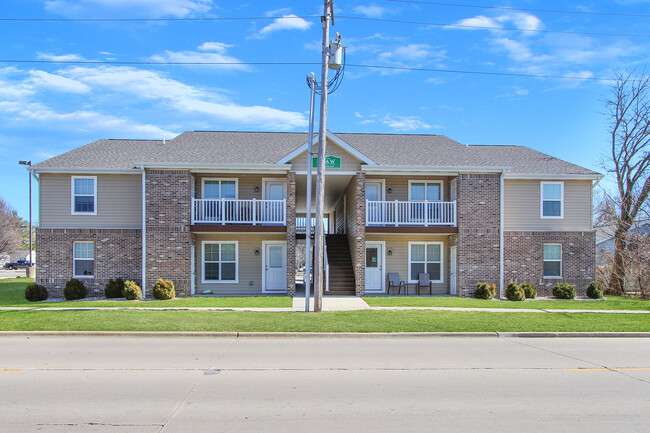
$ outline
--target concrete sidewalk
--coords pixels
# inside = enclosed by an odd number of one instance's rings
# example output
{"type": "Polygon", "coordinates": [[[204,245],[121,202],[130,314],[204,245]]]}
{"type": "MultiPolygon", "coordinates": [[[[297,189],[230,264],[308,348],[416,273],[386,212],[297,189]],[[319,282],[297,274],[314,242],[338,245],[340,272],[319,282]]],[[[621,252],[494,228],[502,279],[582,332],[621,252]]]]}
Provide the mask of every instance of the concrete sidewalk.
{"type": "MultiPolygon", "coordinates": [[[[323,296],[322,311],[344,311],[367,310],[372,308],[361,298],[354,296],[323,296]]],[[[305,311],[305,295],[301,296],[297,296],[293,297],[293,311],[305,311]]],[[[310,299],[310,311],[314,311],[314,299],[312,295],[310,299]]]]}

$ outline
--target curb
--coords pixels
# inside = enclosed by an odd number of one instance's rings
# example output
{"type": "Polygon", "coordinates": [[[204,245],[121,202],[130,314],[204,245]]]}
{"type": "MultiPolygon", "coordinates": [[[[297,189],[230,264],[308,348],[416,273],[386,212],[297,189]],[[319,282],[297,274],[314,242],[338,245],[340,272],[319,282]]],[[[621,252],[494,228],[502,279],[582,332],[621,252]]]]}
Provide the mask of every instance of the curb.
{"type": "Polygon", "coordinates": [[[473,332],[414,332],[392,333],[312,332],[180,332],[96,331],[0,331],[0,337],[6,336],[15,337],[34,337],[38,336],[53,337],[125,337],[148,338],[156,337],[173,338],[442,338],[446,337],[467,338],[650,338],[650,332],[473,332]]]}

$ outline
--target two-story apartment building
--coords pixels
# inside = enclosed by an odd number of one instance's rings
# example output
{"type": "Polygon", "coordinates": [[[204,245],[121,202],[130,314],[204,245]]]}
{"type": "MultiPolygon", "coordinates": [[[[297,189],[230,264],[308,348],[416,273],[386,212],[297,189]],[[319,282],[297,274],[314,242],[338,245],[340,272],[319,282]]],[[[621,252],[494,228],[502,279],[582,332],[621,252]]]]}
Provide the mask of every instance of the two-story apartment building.
{"type": "MultiPolygon", "coordinates": [[[[83,279],[90,291],[100,293],[108,279],[119,277],[143,282],[147,291],[159,277],[173,280],[181,297],[197,294],[244,295],[295,293],[296,249],[305,236],[307,164],[316,164],[307,154],[307,134],[192,131],[168,141],[100,140],[32,166],[39,180],[40,226],[37,230],[37,281],[60,297],[64,283],[72,277],[83,279]]],[[[415,282],[422,271],[429,274],[435,294],[471,296],[478,281],[496,283],[501,289],[509,280],[533,282],[544,295],[559,281],[570,282],[582,293],[595,274],[595,236],[592,224],[592,190],[600,174],[525,147],[517,146],[467,146],[440,135],[328,134],[325,200],[329,273],[327,294],[386,294],[388,273],[398,273],[401,280],[415,282]]]]}

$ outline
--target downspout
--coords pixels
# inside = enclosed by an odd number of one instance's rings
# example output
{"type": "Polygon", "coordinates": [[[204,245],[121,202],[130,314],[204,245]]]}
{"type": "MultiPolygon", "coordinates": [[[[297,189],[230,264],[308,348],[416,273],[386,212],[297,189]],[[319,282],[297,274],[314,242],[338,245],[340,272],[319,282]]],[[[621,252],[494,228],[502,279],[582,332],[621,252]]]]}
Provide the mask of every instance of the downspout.
{"type": "Polygon", "coordinates": [[[142,177],[142,231],[142,265],[141,263],[142,271],[142,281],[141,285],[143,298],[147,297],[146,296],[146,254],[146,176],[144,166],[144,164],[141,165],[142,177]]]}
{"type": "Polygon", "coordinates": [[[507,170],[503,169],[500,178],[500,239],[499,243],[500,251],[500,265],[499,278],[500,298],[503,299],[504,295],[504,176],[506,171],[507,170]]]}

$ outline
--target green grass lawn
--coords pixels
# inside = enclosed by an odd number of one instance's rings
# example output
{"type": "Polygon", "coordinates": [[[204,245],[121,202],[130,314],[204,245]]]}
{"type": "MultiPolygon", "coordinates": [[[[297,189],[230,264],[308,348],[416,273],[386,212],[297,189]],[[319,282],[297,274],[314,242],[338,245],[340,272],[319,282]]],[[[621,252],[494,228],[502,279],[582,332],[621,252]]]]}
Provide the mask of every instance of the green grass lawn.
{"type": "Polygon", "coordinates": [[[160,307],[198,307],[233,308],[279,308],[283,307],[290,308],[293,300],[287,296],[230,297],[199,297],[179,298],[163,301],[128,301],[108,300],[86,301],[40,302],[33,303],[26,300],[24,296],[25,288],[34,281],[27,278],[17,278],[13,279],[0,279],[0,306],[5,307],[75,307],[117,307],[121,308],[160,307]]]}
{"type": "Polygon", "coordinates": [[[569,309],[592,310],[650,310],[650,301],[623,297],[609,296],[604,300],[596,301],[554,300],[529,300],[522,302],[518,302],[494,300],[484,300],[469,298],[445,297],[394,297],[366,297],[362,298],[372,307],[450,307],[473,308],[501,308],[508,309],[512,308],[523,309],[569,309]]]}
{"type": "Polygon", "coordinates": [[[398,311],[366,311],[309,313],[293,312],[242,312],[220,311],[145,311],[141,310],[89,311],[0,311],[0,330],[27,331],[154,331],[219,332],[523,332],[528,331],[571,332],[606,331],[650,332],[650,316],[637,314],[557,313],[532,314],[528,313],[462,312],[420,310],[398,311]]]}

